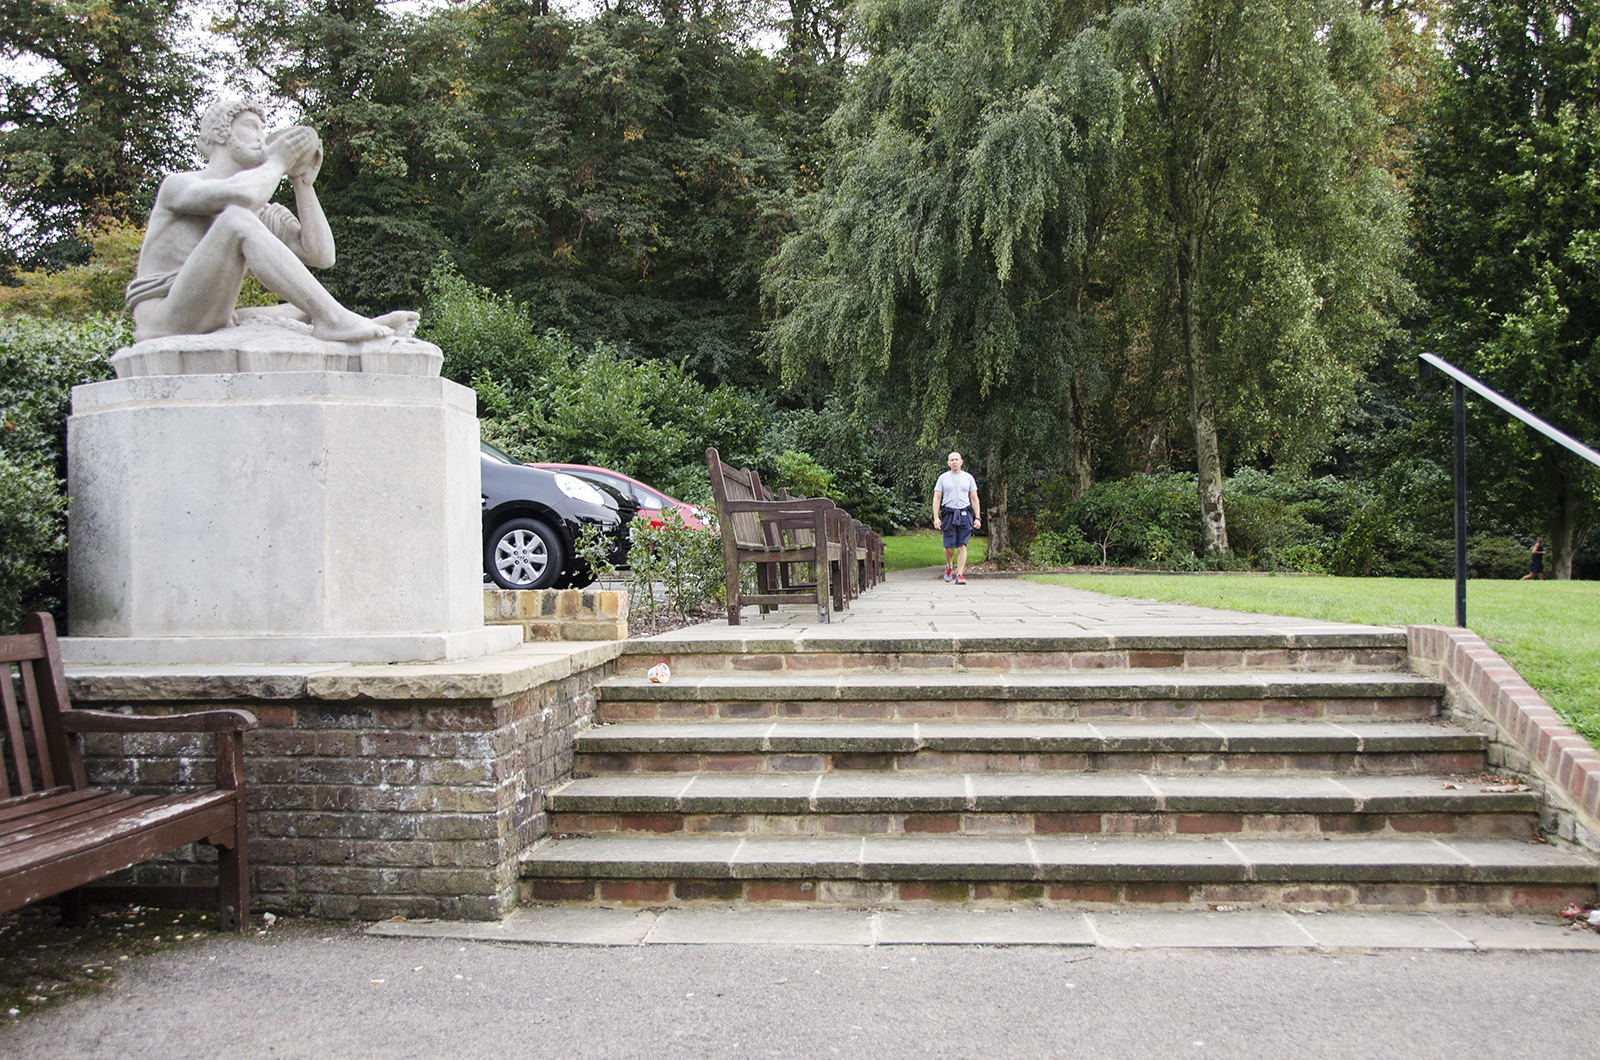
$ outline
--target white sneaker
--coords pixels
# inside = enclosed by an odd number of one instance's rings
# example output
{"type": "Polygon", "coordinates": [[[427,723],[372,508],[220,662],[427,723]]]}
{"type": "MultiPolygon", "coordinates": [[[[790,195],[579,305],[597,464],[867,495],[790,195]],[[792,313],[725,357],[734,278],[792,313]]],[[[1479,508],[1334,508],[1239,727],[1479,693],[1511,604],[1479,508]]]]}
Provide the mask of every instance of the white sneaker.
{"type": "Polygon", "coordinates": [[[947,565],[942,579],[947,583],[951,582],[954,577],[954,571],[952,566],[947,565]]]}

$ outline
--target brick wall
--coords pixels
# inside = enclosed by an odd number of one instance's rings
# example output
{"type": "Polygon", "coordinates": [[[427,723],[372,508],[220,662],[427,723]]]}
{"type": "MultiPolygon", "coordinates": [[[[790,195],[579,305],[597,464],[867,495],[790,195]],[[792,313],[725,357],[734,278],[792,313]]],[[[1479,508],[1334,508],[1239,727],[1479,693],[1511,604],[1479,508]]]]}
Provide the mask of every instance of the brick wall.
{"type": "Polygon", "coordinates": [[[1489,739],[1487,758],[1492,769],[1521,776],[1544,790],[1546,808],[1545,828],[1562,838],[1600,852],[1600,752],[1564,724],[1553,708],[1475,633],[1457,628],[1413,625],[1407,629],[1410,660],[1414,671],[1443,680],[1447,687],[1446,705],[1453,721],[1485,733],[1489,739]]]}
{"type": "MultiPolygon", "coordinates": [[[[559,657],[486,675],[472,663],[352,668],[268,681],[234,677],[170,677],[142,682],[123,677],[68,676],[75,705],[168,714],[226,706],[251,710],[261,722],[246,738],[252,900],[260,907],[334,918],[434,917],[448,919],[495,919],[515,907],[517,855],[546,829],[545,792],[571,772],[573,736],[593,722],[596,682],[611,674],[618,644],[574,649],[559,657]]],[[[210,785],[213,775],[210,737],[96,734],[84,746],[91,783],[121,790],[155,793],[210,785]]],[[[214,854],[199,847],[134,868],[111,883],[214,885],[214,854]]]]}
{"type": "Polygon", "coordinates": [[[486,625],[517,625],[522,627],[524,643],[561,640],[576,641],[625,640],[628,635],[629,599],[626,591],[568,589],[564,590],[491,590],[484,592],[484,621],[486,625]]]}

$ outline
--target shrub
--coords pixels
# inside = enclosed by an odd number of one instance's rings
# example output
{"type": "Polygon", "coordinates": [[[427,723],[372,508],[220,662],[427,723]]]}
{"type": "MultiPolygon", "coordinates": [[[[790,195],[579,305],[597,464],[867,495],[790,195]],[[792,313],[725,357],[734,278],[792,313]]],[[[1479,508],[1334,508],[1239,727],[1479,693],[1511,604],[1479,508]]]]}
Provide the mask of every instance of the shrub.
{"type": "MultiPolygon", "coordinates": [[[[710,527],[695,529],[686,525],[677,509],[664,510],[662,526],[652,526],[642,520],[635,520],[630,528],[629,568],[623,581],[629,594],[630,610],[649,615],[663,608],[693,617],[708,605],[725,600],[724,564],[720,532],[710,527]]],[[[576,547],[580,558],[599,577],[611,580],[618,579],[618,572],[609,561],[611,542],[597,527],[585,526],[576,547]]]]}
{"type": "Polygon", "coordinates": [[[1054,555],[1053,563],[1088,563],[1136,566],[1169,565],[1177,558],[1198,549],[1199,510],[1194,475],[1167,474],[1135,475],[1119,480],[1099,483],[1081,500],[1066,503],[1055,511],[1042,511],[1037,520],[1045,543],[1038,549],[1039,555],[1054,555]]]}
{"type": "Polygon", "coordinates": [[[65,621],[65,439],[71,387],[109,377],[108,353],[132,340],[127,323],[111,317],[91,317],[78,321],[47,321],[23,315],[0,319],[0,632],[14,631],[24,612],[45,609],[65,621]]]}
{"type": "Polygon", "coordinates": [[[671,361],[635,361],[603,343],[585,352],[559,331],[536,332],[522,306],[470,284],[447,268],[436,273],[428,284],[429,304],[421,334],[445,351],[443,375],[477,390],[483,435],[520,460],[597,464],[631,475],[693,504],[711,501],[703,452],[713,445],[732,459],[755,451],[764,418],[754,398],[727,386],[709,390],[671,361]]]}
{"type": "Polygon", "coordinates": [[[1230,545],[1235,553],[1254,565],[1269,569],[1322,570],[1323,533],[1304,516],[1300,506],[1273,497],[1237,492],[1227,500],[1227,520],[1230,545]]]}
{"type": "Polygon", "coordinates": [[[56,560],[64,553],[66,544],[63,521],[67,503],[60,482],[45,467],[20,465],[0,450],[0,633],[19,633],[22,616],[31,610],[57,610],[58,600],[48,595],[41,599],[41,591],[56,572],[56,560]]]}
{"type": "Polygon", "coordinates": [[[1468,544],[1467,565],[1469,577],[1487,579],[1517,579],[1528,573],[1530,566],[1530,547],[1511,537],[1498,536],[1473,539],[1468,544]]]}

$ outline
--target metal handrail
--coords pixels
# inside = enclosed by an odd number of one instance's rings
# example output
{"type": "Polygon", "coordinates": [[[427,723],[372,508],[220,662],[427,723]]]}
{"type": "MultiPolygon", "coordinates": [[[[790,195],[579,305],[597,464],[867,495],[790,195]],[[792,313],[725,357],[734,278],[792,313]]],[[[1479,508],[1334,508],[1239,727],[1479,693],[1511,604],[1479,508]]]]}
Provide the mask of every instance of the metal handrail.
{"type": "MultiPolygon", "coordinates": [[[[1533,414],[1454,366],[1433,354],[1424,352],[1420,354],[1418,359],[1430,367],[1437,368],[1457,382],[1485,398],[1498,407],[1590,462],[1600,466],[1600,452],[1580,442],[1533,414]]],[[[1430,372],[1424,367],[1423,378],[1428,378],[1430,372]]]]}
{"type": "Polygon", "coordinates": [[[1469,388],[1495,405],[1590,462],[1600,466],[1600,452],[1576,440],[1434,354],[1425,352],[1418,355],[1420,376],[1426,380],[1435,368],[1452,378],[1454,395],[1455,471],[1455,527],[1456,625],[1466,628],[1465,583],[1466,579],[1466,503],[1464,388],[1469,388]]]}

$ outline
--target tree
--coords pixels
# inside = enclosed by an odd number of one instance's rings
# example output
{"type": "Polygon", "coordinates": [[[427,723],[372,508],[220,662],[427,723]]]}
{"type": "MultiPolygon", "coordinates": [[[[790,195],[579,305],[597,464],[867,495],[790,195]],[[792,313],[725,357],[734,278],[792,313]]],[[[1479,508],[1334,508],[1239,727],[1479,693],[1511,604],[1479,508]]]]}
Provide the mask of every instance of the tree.
{"type": "Polygon", "coordinates": [[[0,73],[0,200],[4,207],[9,254],[27,268],[54,268],[84,262],[89,249],[79,233],[115,222],[142,224],[161,176],[193,156],[191,135],[206,57],[179,50],[177,38],[186,25],[185,0],[0,0],[0,59],[25,60],[0,73]]]}
{"type": "Polygon", "coordinates": [[[1137,85],[1129,111],[1128,169],[1140,182],[1147,223],[1163,252],[1149,259],[1171,292],[1178,358],[1187,384],[1206,552],[1229,551],[1223,487],[1227,443],[1240,458],[1268,452],[1279,460],[1302,465],[1326,446],[1355,396],[1360,366],[1375,354],[1409,293],[1400,274],[1405,214],[1397,186],[1385,167],[1382,113],[1375,98],[1384,76],[1387,47],[1381,26],[1344,0],[1155,0],[1116,11],[1111,29],[1137,85]]]}
{"type": "Polygon", "coordinates": [[[584,345],[604,339],[648,356],[669,358],[706,379],[765,383],[752,336],[760,326],[758,280],[761,268],[787,225],[793,176],[785,144],[768,124],[776,109],[776,63],[740,42],[753,14],[723,5],[663,5],[656,13],[619,6],[586,20],[542,14],[538,7],[510,1],[482,10],[466,76],[474,100],[473,176],[468,196],[474,235],[462,271],[526,304],[539,326],[559,328],[584,345]]]}
{"type": "Polygon", "coordinates": [[[870,0],[858,9],[868,57],[830,126],[837,145],[821,188],[802,203],[800,231],[786,241],[767,274],[766,290],[777,317],[767,333],[768,347],[790,385],[821,371],[862,396],[881,389],[915,422],[927,447],[960,433],[976,443],[989,497],[991,552],[1007,548],[1007,472],[1012,463],[1077,449],[1074,377],[1093,355],[1081,312],[1085,258],[1105,211],[1096,191],[1110,185],[1121,116],[1121,84],[1089,26],[1091,8],[1026,0],[981,5],[967,0],[870,0]]]}
{"type": "Polygon", "coordinates": [[[325,156],[317,187],[338,247],[338,262],[318,277],[341,302],[365,315],[421,306],[427,279],[442,259],[459,257],[470,238],[463,212],[472,126],[470,88],[462,81],[462,63],[476,28],[471,12],[450,8],[414,15],[394,15],[381,0],[251,0],[214,25],[235,40],[246,64],[277,101],[288,105],[292,118],[315,127],[323,141],[325,156]]]}
{"type": "MultiPolygon", "coordinates": [[[[1432,313],[1424,333],[1427,346],[1555,425],[1592,444],[1600,437],[1600,272],[1600,205],[1592,192],[1600,130],[1600,28],[1590,6],[1563,0],[1468,0],[1455,6],[1446,34],[1449,60],[1418,148],[1418,285],[1432,313]]],[[[1474,477],[1505,491],[1504,510],[1536,514],[1558,578],[1570,578],[1573,557],[1600,516],[1600,476],[1591,465],[1474,401],[1474,440],[1474,477]]]]}

